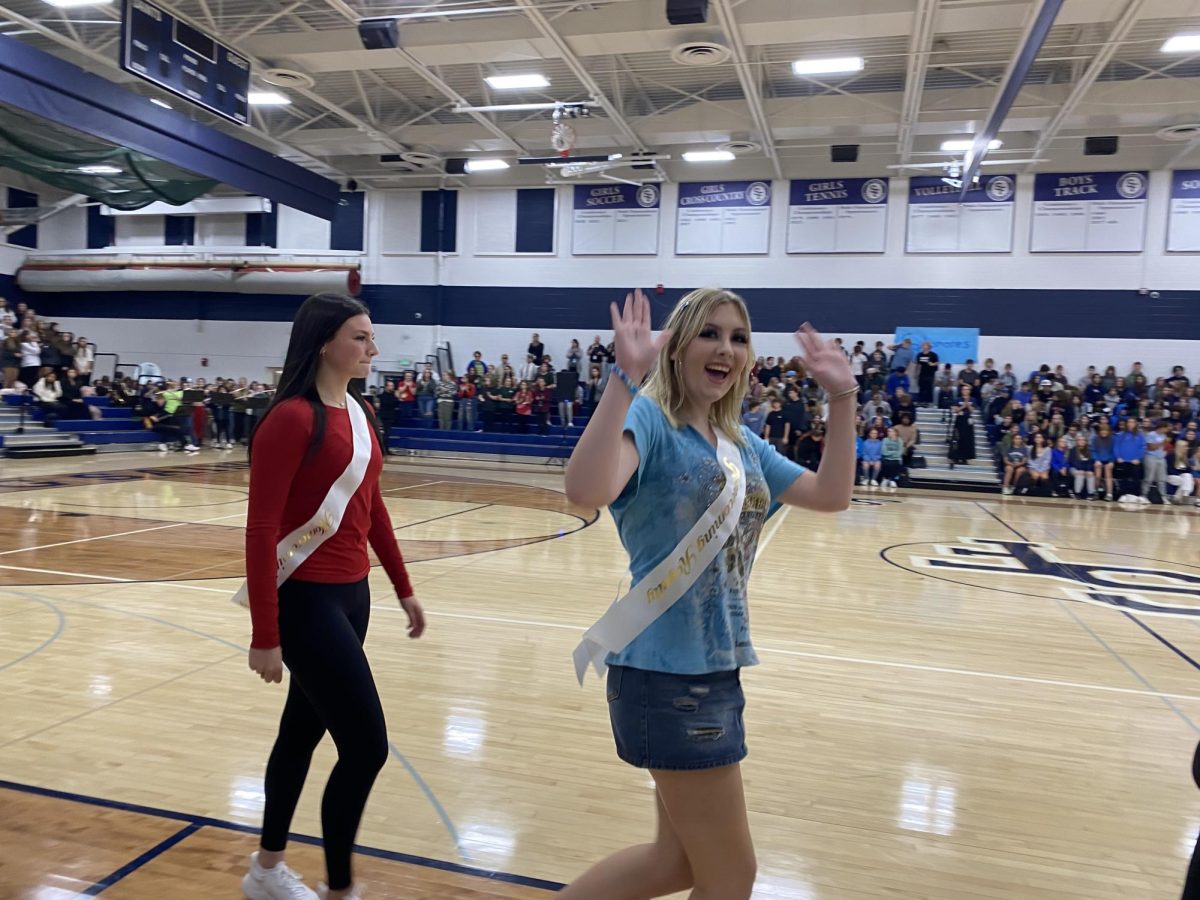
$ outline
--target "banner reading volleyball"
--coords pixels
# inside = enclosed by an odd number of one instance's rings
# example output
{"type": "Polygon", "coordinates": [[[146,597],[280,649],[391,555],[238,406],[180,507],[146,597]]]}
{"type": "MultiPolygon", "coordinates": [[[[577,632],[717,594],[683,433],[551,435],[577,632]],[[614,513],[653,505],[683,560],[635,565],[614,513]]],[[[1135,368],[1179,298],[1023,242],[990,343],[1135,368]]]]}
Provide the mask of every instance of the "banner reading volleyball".
{"type": "Polygon", "coordinates": [[[771,203],[771,183],[764,181],[683,183],[679,185],[676,238],[676,254],[687,255],[766,254],[769,250],[771,203]]]}
{"type": "Polygon", "coordinates": [[[608,183],[603,185],[593,184],[574,186],[572,250],[573,255],[654,255],[658,254],[661,201],[660,186],[652,183],[637,185],[608,183]]]}
{"type": "Polygon", "coordinates": [[[1011,252],[1013,244],[1014,199],[1016,191],[1015,175],[986,175],[969,187],[964,198],[961,186],[955,180],[934,176],[919,176],[910,178],[906,251],[914,253],[988,253],[1011,252]]]}

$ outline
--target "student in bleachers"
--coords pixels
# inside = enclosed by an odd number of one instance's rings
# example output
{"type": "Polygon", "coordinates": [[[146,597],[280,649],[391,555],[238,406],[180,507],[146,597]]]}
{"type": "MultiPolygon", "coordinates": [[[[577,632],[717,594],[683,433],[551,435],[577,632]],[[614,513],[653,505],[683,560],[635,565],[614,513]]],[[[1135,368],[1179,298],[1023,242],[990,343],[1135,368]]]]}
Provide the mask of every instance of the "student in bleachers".
{"type": "Polygon", "coordinates": [[[539,435],[549,435],[551,412],[553,405],[553,393],[547,385],[544,377],[539,375],[530,390],[532,397],[531,406],[533,419],[536,421],[539,435]]]}
{"type": "Polygon", "coordinates": [[[538,375],[539,368],[539,364],[534,362],[534,356],[531,354],[527,354],[524,362],[520,367],[516,377],[520,381],[529,382],[538,375]]]}
{"type": "Polygon", "coordinates": [[[512,376],[508,376],[503,379],[500,387],[494,392],[497,402],[497,421],[500,431],[510,433],[516,430],[517,422],[515,416],[516,382],[512,376]]]}
{"type": "Polygon", "coordinates": [[[899,424],[895,426],[896,435],[902,441],[902,462],[905,467],[912,467],[916,447],[920,439],[920,431],[914,423],[913,415],[903,414],[899,418],[899,424]]]}
{"type": "Polygon", "coordinates": [[[957,383],[950,363],[945,363],[943,367],[935,377],[934,388],[934,405],[940,409],[950,409],[957,393],[957,383]]]}
{"type": "Polygon", "coordinates": [[[545,355],[545,347],[540,338],[539,333],[533,333],[530,343],[527,349],[527,353],[531,359],[535,367],[540,366],[545,355]]]}
{"type": "Polygon", "coordinates": [[[938,368],[939,358],[937,353],[933,351],[931,342],[923,342],[916,357],[918,394],[917,403],[921,406],[931,406],[934,402],[934,386],[938,368]]]}
{"type": "Polygon", "coordinates": [[[42,364],[41,357],[41,344],[36,332],[26,328],[20,335],[20,367],[19,378],[26,386],[31,387],[37,382],[42,364]]]}
{"type": "Polygon", "coordinates": [[[396,388],[397,402],[397,421],[403,426],[411,426],[416,418],[417,396],[417,384],[412,370],[406,370],[401,381],[396,388]]]}
{"type": "Polygon", "coordinates": [[[1025,445],[1024,439],[1018,431],[1014,430],[1010,435],[1011,443],[1004,451],[1003,459],[1004,465],[1004,475],[1002,483],[1002,493],[1008,495],[1014,494],[1018,487],[1025,488],[1024,482],[1027,480],[1026,469],[1029,457],[1029,452],[1025,445]]]}
{"type": "Polygon", "coordinates": [[[455,401],[458,394],[458,383],[453,371],[447,370],[436,384],[435,391],[438,425],[439,430],[448,431],[452,429],[455,401]]]}
{"type": "Polygon", "coordinates": [[[473,375],[464,375],[458,380],[457,401],[457,425],[460,431],[473,432],[477,431],[477,388],[473,375]]]}
{"type": "Polygon", "coordinates": [[[1070,446],[1065,433],[1054,441],[1051,454],[1050,477],[1052,494],[1061,497],[1070,494],[1071,476],[1069,469],[1070,446]]]}
{"type": "Polygon", "coordinates": [[[1090,500],[1098,499],[1096,488],[1097,484],[1096,463],[1087,436],[1080,434],[1075,438],[1075,442],[1069,453],[1068,464],[1073,480],[1073,494],[1078,498],[1085,497],[1090,500]],[[1086,485],[1086,496],[1083,490],[1086,485]]]}
{"type": "Polygon", "coordinates": [[[571,343],[566,355],[567,368],[582,376],[582,366],[583,352],[578,339],[572,339],[571,343]]]}
{"type": "Polygon", "coordinates": [[[1178,435],[1168,458],[1168,471],[1167,482],[1177,487],[1173,498],[1177,504],[1182,505],[1188,503],[1196,489],[1196,479],[1192,464],[1200,447],[1200,441],[1197,441],[1197,432],[1193,427],[1178,435]]]}
{"type": "Polygon", "coordinates": [[[952,409],[953,417],[951,429],[950,449],[948,454],[952,469],[957,464],[969,464],[976,456],[974,422],[976,410],[972,401],[971,386],[972,382],[963,382],[961,388],[962,393],[959,403],[952,409]]]}
{"type": "Polygon", "coordinates": [[[476,383],[486,375],[490,368],[483,360],[481,351],[474,351],[472,360],[467,364],[466,375],[476,379],[476,383]]]}
{"type": "Polygon", "coordinates": [[[773,397],[770,404],[770,411],[767,415],[764,429],[759,435],[767,440],[777,452],[784,456],[788,455],[788,445],[790,441],[790,428],[782,407],[782,403],[778,397],[773,397]]]}
{"type": "Polygon", "coordinates": [[[604,377],[603,363],[591,363],[587,381],[583,384],[583,405],[590,415],[590,411],[597,407],[601,399],[606,386],[606,381],[604,377]]]}
{"type": "Polygon", "coordinates": [[[875,428],[870,428],[867,432],[861,448],[861,456],[863,473],[869,487],[877,487],[880,483],[882,464],[882,442],[879,436],[879,431],[875,428]]]}
{"type": "Polygon", "coordinates": [[[1167,449],[1169,424],[1161,420],[1155,427],[1147,431],[1145,436],[1146,448],[1143,460],[1143,478],[1138,502],[1149,503],[1150,489],[1156,486],[1163,504],[1167,499],[1167,449]]]}
{"type": "Polygon", "coordinates": [[[530,429],[530,424],[533,418],[533,394],[527,381],[522,380],[513,398],[516,428],[517,433],[528,434],[530,429]]]}
{"type": "Polygon", "coordinates": [[[769,410],[764,409],[760,401],[751,399],[748,408],[742,415],[742,422],[753,434],[763,436],[766,430],[766,421],[769,410]]]}
{"type": "Polygon", "coordinates": [[[428,424],[432,421],[437,403],[437,390],[438,382],[433,378],[433,374],[427,365],[421,373],[416,385],[416,394],[421,418],[428,424]]]}
{"type": "Polygon", "coordinates": [[[1128,502],[1137,500],[1139,488],[1143,480],[1143,460],[1146,450],[1146,439],[1139,429],[1139,421],[1131,416],[1125,420],[1124,429],[1114,436],[1113,450],[1115,459],[1114,475],[1118,483],[1118,499],[1128,502]]]}
{"type": "Polygon", "coordinates": [[[4,340],[0,348],[0,366],[3,370],[3,388],[12,389],[17,382],[21,367],[21,342],[19,334],[14,328],[6,327],[4,333],[4,340]]]}
{"type": "Polygon", "coordinates": [[[903,463],[904,445],[896,428],[892,427],[887,430],[886,436],[881,443],[881,464],[882,486],[895,489],[898,485],[898,481],[903,473],[903,463]]]}

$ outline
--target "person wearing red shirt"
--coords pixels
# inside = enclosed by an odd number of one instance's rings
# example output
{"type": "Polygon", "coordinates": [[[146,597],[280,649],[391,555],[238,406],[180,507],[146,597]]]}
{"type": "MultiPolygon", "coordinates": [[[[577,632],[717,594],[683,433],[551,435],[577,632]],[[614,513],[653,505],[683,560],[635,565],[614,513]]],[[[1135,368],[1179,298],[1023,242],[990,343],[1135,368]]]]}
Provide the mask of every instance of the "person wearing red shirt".
{"type": "Polygon", "coordinates": [[[379,488],[382,454],[372,413],[351,382],[369,375],[371,360],[379,353],[366,307],[344,294],[319,294],[307,299],[296,314],[278,390],[252,436],[249,503],[246,533],[247,590],[253,630],[248,666],[268,683],[280,683],[286,663],[292,678],[264,783],[265,803],[262,839],[241,886],[249,900],[334,900],[359,897],[351,875],[351,849],[369,793],[389,753],[383,710],[363,648],[370,612],[368,543],[381,562],[409,619],[409,638],[419,638],[425,627],[424,612],[415,597],[379,488]],[[289,828],[314,749],[328,730],[339,752],[322,799],[322,824],[328,881],[314,894],[283,861],[289,828]],[[358,416],[347,404],[359,404],[370,423],[370,454],[365,475],[349,500],[338,527],[277,587],[278,570],[291,553],[278,551],[279,541],[311,520],[355,455],[352,419],[358,416]]]}

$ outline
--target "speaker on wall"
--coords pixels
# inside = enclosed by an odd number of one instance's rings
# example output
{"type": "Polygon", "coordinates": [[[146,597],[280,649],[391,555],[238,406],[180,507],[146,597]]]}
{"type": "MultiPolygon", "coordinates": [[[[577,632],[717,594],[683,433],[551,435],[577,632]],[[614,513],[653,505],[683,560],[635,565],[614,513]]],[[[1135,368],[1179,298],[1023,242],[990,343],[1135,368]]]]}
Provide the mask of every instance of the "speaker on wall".
{"type": "Polygon", "coordinates": [[[461,175],[466,173],[466,168],[467,158],[447,158],[445,161],[445,173],[451,175],[461,175]]]}
{"type": "Polygon", "coordinates": [[[1101,156],[1114,155],[1118,152],[1119,140],[1117,136],[1094,136],[1085,138],[1085,142],[1084,155],[1097,155],[1101,156]]]}
{"type": "Polygon", "coordinates": [[[831,162],[857,162],[859,151],[859,145],[831,145],[831,162]]]}
{"type": "Polygon", "coordinates": [[[394,49],[400,47],[398,21],[393,18],[377,18],[375,19],[363,19],[358,22],[359,35],[365,49],[394,49]]]}
{"type": "Polygon", "coordinates": [[[708,9],[708,0],[667,0],[666,11],[668,22],[673,25],[702,24],[706,22],[708,9]]]}

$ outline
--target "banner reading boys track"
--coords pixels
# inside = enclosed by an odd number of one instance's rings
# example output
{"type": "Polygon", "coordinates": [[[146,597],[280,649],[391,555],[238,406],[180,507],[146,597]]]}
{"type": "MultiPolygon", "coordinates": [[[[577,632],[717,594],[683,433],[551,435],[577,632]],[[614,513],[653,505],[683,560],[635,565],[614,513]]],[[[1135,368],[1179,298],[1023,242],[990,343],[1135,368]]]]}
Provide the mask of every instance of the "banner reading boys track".
{"type": "Polygon", "coordinates": [[[940,364],[950,363],[961,364],[969,360],[978,361],[978,345],[980,333],[979,329],[962,328],[907,327],[901,326],[896,329],[894,339],[897,344],[908,338],[912,339],[914,350],[919,350],[924,341],[931,343],[933,351],[937,353],[940,364]]]}
{"type": "Polygon", "coordinates": [[[766,181],[727,181],[720,182],[683,183],[679,185],[676,237],[676,254],[687,255],[766,254],[769,250],[771,203],[771,183],[766,181]]]}
{"type": "Polygon", "coordinates": [[[1144,248],[1144,241],[1149,177],[1146,171],[1062,173],[1044,173],[1036,176],[1030,247],[1031,252],[1141,252],[1144,248]]]}
{"type": "Polygon", "coordinates": [[[910,178],[906,249],[910,253],[1004,253],[1012,251],[1016,179],[1014,175],[991,175],[983,177],[970,188],[963,203],[958,201],[962,190],[935,176],[919,176],[910,178]]]}
{"type": "Polygon", "coordinates": [[[609,183],[576,185],[574,189],[572,236],[572,254],[577,255],[658,255],[661,194],[657,184],[632,185],[609,183]]]}
{"type": "Polygon", "coordinates": [[[790,185],[787,253],[883,253],[886,247],[889,183],[888,178],[840,178],[819,180],[793,180],[790,185]]]}
{"type": "Polygon", "coordinates": [[[1200,169],[1176,171],[1172,173],[1172,180],[1167,249],[1171,251],[1184,252],[1200,252],[1200,169]]]}

